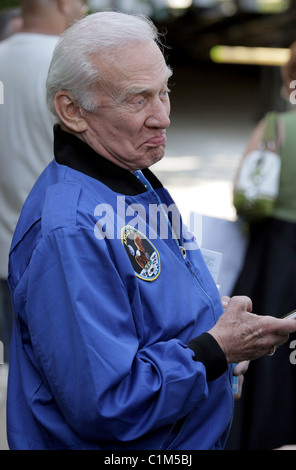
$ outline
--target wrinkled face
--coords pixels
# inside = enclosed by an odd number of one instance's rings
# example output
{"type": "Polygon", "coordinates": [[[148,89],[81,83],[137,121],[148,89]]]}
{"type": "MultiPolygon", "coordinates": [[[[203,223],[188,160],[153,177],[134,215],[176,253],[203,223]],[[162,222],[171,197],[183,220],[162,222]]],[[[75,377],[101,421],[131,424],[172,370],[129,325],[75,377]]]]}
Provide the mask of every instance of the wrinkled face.
{"type": "Polygon", "coordinates": [[[164,155],[166,140],[166,130],[170,123],[169,117],[170,109],[168,82],[171,72],[165,62],[163,55],[154,41],[144,44],[134,44],[130,47],[121,48],[107,56],[99,64],[95,63],[104,78],[98,89],[97,95],[98,109],[94,112],[83,111],[84,117],[88,124],[88,128],[82,137],[96,152],[120,166],[131,171],[148,167],[161,159],[164,155]]]}

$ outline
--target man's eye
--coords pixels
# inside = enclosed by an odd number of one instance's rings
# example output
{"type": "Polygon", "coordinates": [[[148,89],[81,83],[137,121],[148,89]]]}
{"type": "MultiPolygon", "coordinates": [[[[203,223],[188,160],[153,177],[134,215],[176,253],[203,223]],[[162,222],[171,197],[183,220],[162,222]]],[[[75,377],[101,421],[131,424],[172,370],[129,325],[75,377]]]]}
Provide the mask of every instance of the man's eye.
{"type": "Polygon", "coordinates": [[[171,90],[167,89],[165,90],[161,93],[161,97],[166,98],[170,97],[169,96],[170,91],[171,90]]]}
{"type": "Polygon", "coordinates": [[[131,104],[136,105],[141,105],[143,104],[145,100],[143,96],[136,96],[136,98],[135,96],[131,102],[131,104]]]}

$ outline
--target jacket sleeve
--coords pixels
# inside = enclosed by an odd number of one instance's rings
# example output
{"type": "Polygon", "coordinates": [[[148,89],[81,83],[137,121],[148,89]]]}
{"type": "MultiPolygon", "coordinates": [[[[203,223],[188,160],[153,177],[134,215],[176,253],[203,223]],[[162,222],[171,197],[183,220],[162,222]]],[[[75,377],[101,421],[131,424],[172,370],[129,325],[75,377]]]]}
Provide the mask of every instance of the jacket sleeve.
{"type": "MultiPolygon", "coordinates": [[[[27,317],[34,351],[46,380],[63,415],[70,426],[85,440],[133,440],[156,428],[173,422],[183,417],[208,396],[208,387],[205,366],[200,362],[193,360],[194,352],[180,341],[173,338],[140,349],[132,308],[132,300],[120,276],[117,266],[118,261],[105,241],[96,239],[90,229],[81,228],[67,233],[68,228],[59,228],[47,235],[38,245],[33,254],[29,269],[29,280],[27,296],[27,317]]],[[[122,249],[122,257],[126,255],[122,249]]]]}

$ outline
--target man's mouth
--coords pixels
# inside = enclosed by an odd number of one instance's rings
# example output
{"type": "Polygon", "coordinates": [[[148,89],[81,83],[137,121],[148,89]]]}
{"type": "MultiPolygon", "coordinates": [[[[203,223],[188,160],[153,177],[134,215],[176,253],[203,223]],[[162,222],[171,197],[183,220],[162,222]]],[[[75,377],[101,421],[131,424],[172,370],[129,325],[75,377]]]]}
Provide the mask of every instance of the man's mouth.
{"type": "Polygon", "coordinates": [[[166,145],[166,143],[167,139],[166,134],[162,134],[151,138],[147,141],[146,140],[145,144],[152,147],[162,146],[166,145]]]}

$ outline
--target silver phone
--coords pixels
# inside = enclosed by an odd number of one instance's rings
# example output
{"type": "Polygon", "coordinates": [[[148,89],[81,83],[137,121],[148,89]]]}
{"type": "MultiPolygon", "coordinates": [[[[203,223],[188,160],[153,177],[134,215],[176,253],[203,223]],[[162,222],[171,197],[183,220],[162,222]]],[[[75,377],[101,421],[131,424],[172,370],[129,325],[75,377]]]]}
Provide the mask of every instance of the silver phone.
{"type": "Polygon", "coordinates": [[[296,309],[291,312],[287,314],[282,317],[283,319],[287,319],[296,318],[296,309]]]}

